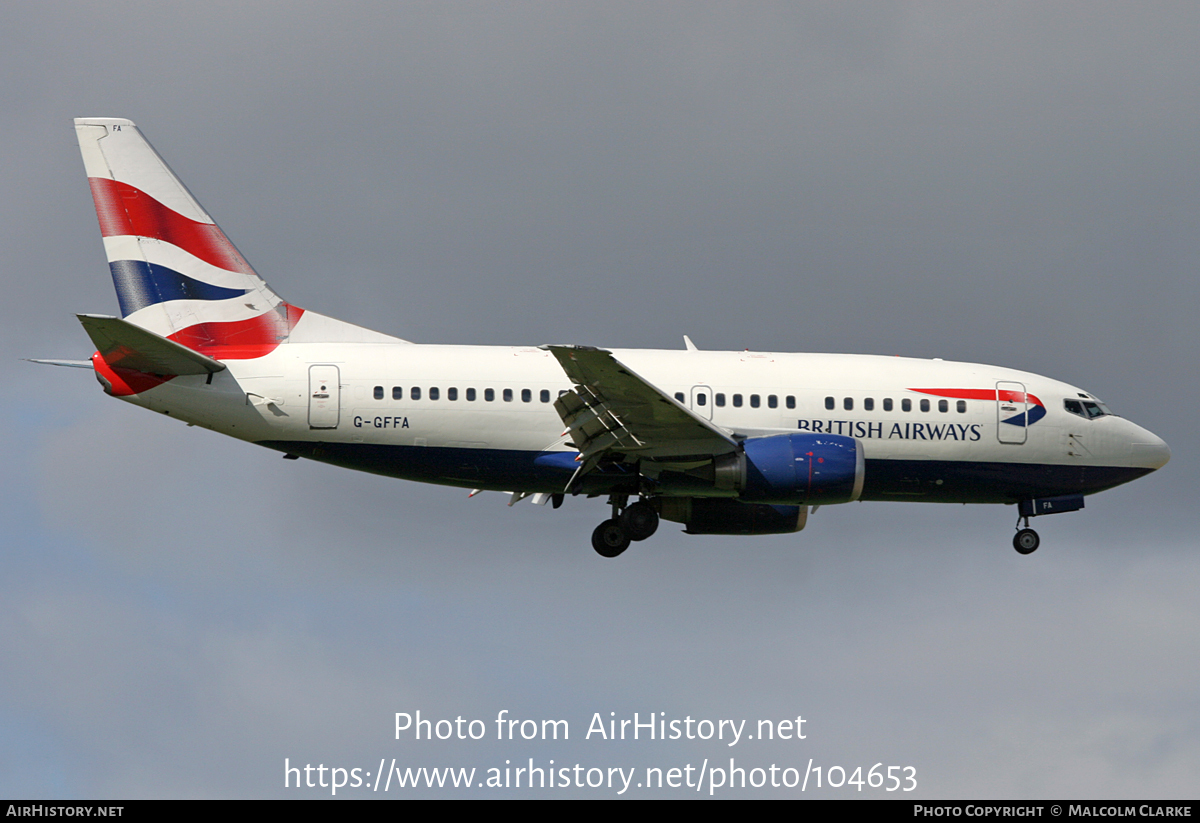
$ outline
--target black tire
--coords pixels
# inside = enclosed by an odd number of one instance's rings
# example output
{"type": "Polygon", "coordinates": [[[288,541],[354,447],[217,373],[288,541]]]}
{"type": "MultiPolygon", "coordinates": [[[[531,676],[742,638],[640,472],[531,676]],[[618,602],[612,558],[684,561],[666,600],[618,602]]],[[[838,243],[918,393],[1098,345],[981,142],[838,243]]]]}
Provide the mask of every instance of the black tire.
{"type": "Polygon", "coordinates": [[[562,504],[564,500],[564,493],[556,493],[551,496],[551,503],[553,509],[558,509],[562,504]]]}
{"type": "Polygon", "coordinates": [[[1035,530],[1026,528],[1018,531],[1013,539],[1013,545],[1017,552],[1023,555],[1027,555],[1036,551],[1040,544],[1040,539],[1035,530]]]}
{"type": "Polygon", "coordinates": [[[611,519],[600,524],[594,531],[592,537],[592,544],[595,551],[603,557],[608,558],[617,557],[627,549],[630,544],[630,539],[621,528],[617,520],[611,519]]]}
{"type": "Polygon", "coordinates": [[[659,525],[659,516],[651,504],[645,501],[640,501],[629,506],[620,514],[619,522],[622,529],[632,541],[641,541],[647,539],[655,533],[659,525]]]}

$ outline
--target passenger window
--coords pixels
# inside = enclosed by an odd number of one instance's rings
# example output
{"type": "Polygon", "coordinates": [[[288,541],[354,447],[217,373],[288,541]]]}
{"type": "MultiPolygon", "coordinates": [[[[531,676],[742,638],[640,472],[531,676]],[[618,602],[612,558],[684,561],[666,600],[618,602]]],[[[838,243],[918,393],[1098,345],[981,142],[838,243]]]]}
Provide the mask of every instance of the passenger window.
{"type": "Polygon", "coordinates": [[[706,393],[701,392],[696,395],[696,402],[698,406],[706,406],[707,402],[707,397],[706,393]]]}
{"type": "Polygon", "coordinates": [[[440,395],[438,387],[431,387],[429,390],[429,399],[434,401],[438,400],[440,395]]]}
{"type": "Polygon", "coordinates": [[[844,410],[851,411],[854,407],[854,402],[853,398],[847,397],[843,400],[844,410]]]}
{"type": "Polygon", "coordinates": [[[714,402],[717,407],[724,407],[726,403],[726,397],[724,393],[716,393],[714,396],[714,402]]]}
{"type": "Polygon", "coordinates": [[[550,390],[544,389],[540,391],[539,398],[541,403],[550,403],[550,390]]]}
{"type": "Polygon", "coordinates": [[[484,398],[486,402],[492,402],[495,398],[495,394],[494,389],[490,388],[484,389],[484,398]]]}
{"type": "Polygon", "coordinates": [[[732,399],[732,405],[735,407],[742,407],[743,403],[743,396],[740,394],[733,394],[732,399]]]}
{"type": "Polygon", "coordinates": [[[757,394],[752,394],[750,397],[750,404],[752,408],[760,408],[760,396],[757,394]]]}
{"type": "Polygon", "coordinates": [[[825,408],[828,410],[833,410],[835,407],[835,399],[831,396],[825,398],[825,408]]]}
{"type": "Polygon", "coordinates": [[[447,389],[447,399],[450,401],[456,401],[458,398],[458,391],[456,387],[451,387],[447,389]]]}
{"type": "Polygon", "coordinates": [[[685,395],[681,392],[675,392],[674,397],[679,403],[684,404],[686,403],[685,395]]]}
{"type": "Polygon", "coordinates": [[[392,400],[403,400],[403,391],[402,387],[394,386],[392,389],[392,400]]]}
{"type": "Polygon", "coordinates": [[[786,408],[790,409],[794,409],[796,406],[796,401],[794,396],[790,395],[785,399],[786,408]]]}
{"type": "Polygon", "coordinates": [[[874,408],[874,398],[865,398],[863,404],[865,411],[872,411],[874,408]]]}
{"type": "Polygon", "coordinates": [[[886,398],[882,401],[883,405],[883,410],[890,413],[893,409],[893,400],[890,398],[886,398]]]}
{"type": "Polygon", "coordinates": [[[473,403],[476,399],[476,390],[473,388],[468,388],[466,391],[466,400],[473,403]]]}
{"type": "Polygon", "coordinates": [[[569,393],[569,390],[563,389],[565,390],[559,390],[558,395],[560,397],[569,393]]]}
{"type": "Polygon", "coordinates": [[[373,394],[375,400],[382,400],[384,396],[384,390],[382,386],[375,386],[373,394]]]}
{"type": "Polygon", "coordinates": [[[939,412],[944,413],[948,412],[949,408],[948,400],[942,399],[938,401],[938,408],[939,412]]]}
{"type": "Polygon", "coordinates": [[[930,401],[927,399],[922,399],[920,402],[920,410],[923,412],[930,412],[930,401]]]}
{"type": "Polygon", "coordinates": [[[420,400],[421,396],[421,389],[418,387],[412,387],[410,391],[410,396],[412,400],[420,400]]]}
{"type": "Polygon", "coordinates": [[[965,400],[959,399],[956,404],[957,412],[960,413],[965,413],[967,410],[967,404],[965,400]]]}
{"type": "Polygon", "coordinates": [[[531,390],[526,388],[521,390],[521,398],[522,402],[529,403],[532,399],[532,394],[531,390]]]}
{"type": "Polygon", "coordinates": [[[513,398],[513,390],[510,388],[504,388],[503,391],[503,398],[504,402],[512,402],[513,398]]]}
{"type": "Polygon", "coordinates": [[[778,397],[775,395],[769,395],[767,399],[768,407],[773,409],[778,407],[778,397]]]}
{"type": "Polygon", "coordinates": [[[901,407],[903,412],[911,412],[912,408],[912,403],[910,398],[906,398],[901,400],[901,407]]]}

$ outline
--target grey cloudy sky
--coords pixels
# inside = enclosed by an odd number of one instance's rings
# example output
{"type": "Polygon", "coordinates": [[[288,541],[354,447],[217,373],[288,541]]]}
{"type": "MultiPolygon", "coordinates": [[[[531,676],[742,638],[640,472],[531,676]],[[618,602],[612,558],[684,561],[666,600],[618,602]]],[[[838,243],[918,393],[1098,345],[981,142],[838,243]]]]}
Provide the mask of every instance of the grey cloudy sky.
{"type": "Polygon", "coordinates": [[[1195,797],[1200,763],[1200,693],[1194,379],[1200,250],[1200,9],[1193,4],[341,3],[10,3],[0,15],[4,282],[0,373],[13,391],[3,409],[5,531],[0,602],[0,795],[50,797],[283,796],[283,759],[376,770],[381,757],[409,765],[499,767],[506,760],[665,768],[735,756],[738,765],[915,765],[920,797],[1195,797]],[[87,373],[32,366],[20,357],[86,357],[92,349],[71,313],[117,311],[70,119],[78,115],[133,118],[273,287],[295,304],[420,342],[681,347],[685,332],[704,348],[865,352],[993,362],[1083,385],[1172,445],[1173,462],[1154,476],[1089,499],[1085,512],[1039,521],[1043,548],[1024,559],[1009,547],[1014,512],[1004,508],[867,504],[822,508],[799,535],[742,539],[680,535],[672,523],[617,561],[601,561],[587,543],[604,507],[578,499],[555,511],[296,462],[111,401],[87,373]],[[806,741],[608,743],[582,737],[594,712],[684,718],[806,718],[806,741]],[[435,717],[568,719],[568,743],[394,741],[394,712],[435,717]]]}

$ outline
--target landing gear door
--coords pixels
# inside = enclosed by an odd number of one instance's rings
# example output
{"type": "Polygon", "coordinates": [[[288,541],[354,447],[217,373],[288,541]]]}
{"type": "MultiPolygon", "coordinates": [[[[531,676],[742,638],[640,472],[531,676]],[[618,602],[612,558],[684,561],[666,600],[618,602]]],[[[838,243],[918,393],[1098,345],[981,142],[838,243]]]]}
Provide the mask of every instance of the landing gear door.
{"type": "Polygon", "coordinates": [[[340,411],[340,403],[339,368],[333,365],[311,365],[309,377],[309,428],[320,429],[332,429],[338,427],[340,411]]]}
{"type": "Polygon", "coordinates": [[[1001,443],[1022,444],[1027,440],[1028,401],[1024,384],[1016,382],[998,381],[996,385],[997,395],[997,404],[998,438],[1001,443]]]}
{"type": "Polygon", "coordinates": [[[710,421],[713,416],[713,397],[710,387],[703,385],[692,386],[690,394],[690,406],[692,411],[696,414],[710,421]]]}

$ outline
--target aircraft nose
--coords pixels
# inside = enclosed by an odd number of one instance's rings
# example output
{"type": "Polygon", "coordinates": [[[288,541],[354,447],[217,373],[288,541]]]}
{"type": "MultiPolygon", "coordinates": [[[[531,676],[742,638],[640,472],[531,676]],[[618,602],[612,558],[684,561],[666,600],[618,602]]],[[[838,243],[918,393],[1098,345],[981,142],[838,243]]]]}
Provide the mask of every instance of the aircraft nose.
{"type": "Polygon", "coordinates": [[[1138,434],[1131,440],[1130,451],[1130,459],[1132,467],[1156,470],[1167,464],[1170,458],[1170,450],[1166,443],[1160,438],[1148,431],[1139,427],[1138,434]]]}

